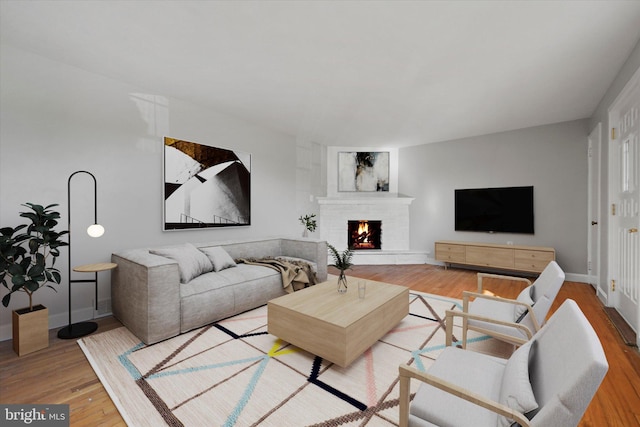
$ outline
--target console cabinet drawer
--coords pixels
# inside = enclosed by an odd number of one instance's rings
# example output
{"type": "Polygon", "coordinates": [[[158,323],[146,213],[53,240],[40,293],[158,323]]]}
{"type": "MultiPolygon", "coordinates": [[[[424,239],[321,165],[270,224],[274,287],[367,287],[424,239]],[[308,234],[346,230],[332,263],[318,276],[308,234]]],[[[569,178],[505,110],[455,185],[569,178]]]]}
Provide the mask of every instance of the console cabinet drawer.
{"type": "Polygon", "coordinates": [[[466,263],[474,265],[501,268],[513,268],[514,264],[514,251],[510,249],[487,247],[480,247],[468,246],[466,249],[466,263]]]}
{"type": "Polygon", "coordinates": [[[549,262],[555,259],[554,252],[547,251],[525,250],[515,250],[515,268],[518,270],[539,272],[543,270],[549,262]]]}
{"type": "Polygon", "coordinates": [[[435,248],[436,255],[436,259],[442,261],[456,263],[465,263],[465,246],[461,245],[449,244],[444,244],[436,243],[435,248]]]}

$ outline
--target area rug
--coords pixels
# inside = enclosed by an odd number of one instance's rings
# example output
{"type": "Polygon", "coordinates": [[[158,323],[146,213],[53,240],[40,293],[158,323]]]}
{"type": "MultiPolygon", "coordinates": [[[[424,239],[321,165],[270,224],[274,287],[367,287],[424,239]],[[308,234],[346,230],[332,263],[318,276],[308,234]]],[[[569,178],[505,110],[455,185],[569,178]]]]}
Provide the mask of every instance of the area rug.
{"type": "MultiPolygon", "coordinates": [[[[267,333],[267,307],[263,306],[253,310],[148,347],[123,327],[81,339],[79,344],[122,416],[129,426],[318,426],[393,426],[398,424],[398,365],[409,364],[426,370],[444,348],[445,337],[443,321],[445,310],[461,310],[460,301],[423,293],[410,293],[410,314],[347,368],[342,368],[297,348],[267,333]]],[[[469,332],[469,348],[508,358],[513,348],[494,339],[469,332]]],[[[412,381],[412,393],[417,389],[419,383],[412,381]]]]}

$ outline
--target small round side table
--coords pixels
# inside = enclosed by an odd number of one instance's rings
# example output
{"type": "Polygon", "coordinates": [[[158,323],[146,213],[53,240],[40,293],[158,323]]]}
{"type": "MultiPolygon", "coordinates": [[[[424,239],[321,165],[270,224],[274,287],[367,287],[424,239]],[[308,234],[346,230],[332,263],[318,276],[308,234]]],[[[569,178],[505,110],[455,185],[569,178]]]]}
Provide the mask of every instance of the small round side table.
{"type": "MultiPolygon", "coordinates": [[[[71,305],[69,302],[69,325],[59,330],[57,336],[61,339],[72,339],[81,337],[92,333],[96,331],[98,327],[97,322],[80,322],[72,324],[71,321],[71,305]]],[[[110,270],[116,268],[118,264],[112,263],[97,263],[78,266],[73,268],[73,271],[80,272],[95,273],[95,278],[91,280],[69,280],[70,283],[94,283],[96,295],[95,301],[97,310],[98,301],[97,294],[98,276],[98,272],[110,270]]],[[[71,292],[70,286],[68,291],[71,292]]]]}

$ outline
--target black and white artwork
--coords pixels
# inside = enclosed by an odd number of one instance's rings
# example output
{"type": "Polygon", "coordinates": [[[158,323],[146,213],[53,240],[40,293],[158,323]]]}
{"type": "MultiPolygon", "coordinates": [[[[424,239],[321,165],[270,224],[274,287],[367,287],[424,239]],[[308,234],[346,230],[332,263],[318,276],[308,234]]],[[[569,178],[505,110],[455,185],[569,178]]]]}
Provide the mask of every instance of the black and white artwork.
{"type": "Polygon", "coordinates": [[[338,191],[343,192],[389,192],[389,152],[338,152],[338,191]]]}
{"type": "Polygon", "coordinates": [[[250,192],[251,174],[251,155],[246,153],[165,137],[164,144],[164,230],[177,230],[235,226],[246,226],[251,224],[251,196],[250,192]]]}

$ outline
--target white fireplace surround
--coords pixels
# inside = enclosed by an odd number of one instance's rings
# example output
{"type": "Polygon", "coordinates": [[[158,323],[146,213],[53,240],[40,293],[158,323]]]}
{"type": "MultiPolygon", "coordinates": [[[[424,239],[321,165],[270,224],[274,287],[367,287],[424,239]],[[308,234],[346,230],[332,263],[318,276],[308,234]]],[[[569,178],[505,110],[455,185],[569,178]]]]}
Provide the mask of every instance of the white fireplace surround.
{"type": "Polygon", "coordinates": [[[384,196],[376,194],[375,196],[363,195],[343,197],[322,197],[317,199],[320,207],[319,222],[320,238],[326,241],[341,251],[347,248],[348,220],[378,220],[382,222],[381,250],[366,250],[356,251],[354,258],[355,264],[417,264],[426,262],[427,254],[409,251],[410,237],[409,206],[415,198],[394,194],[384,196]]]}

